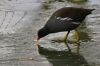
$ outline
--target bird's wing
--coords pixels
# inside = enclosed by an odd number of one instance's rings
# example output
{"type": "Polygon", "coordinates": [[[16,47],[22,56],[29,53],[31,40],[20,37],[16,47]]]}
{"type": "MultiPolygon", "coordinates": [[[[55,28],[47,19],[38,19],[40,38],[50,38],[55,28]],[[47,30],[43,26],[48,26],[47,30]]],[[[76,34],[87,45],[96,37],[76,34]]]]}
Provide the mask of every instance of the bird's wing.
{"type": "Polygon", "coordinates": [[[78,22],[74,22],[74,20],[72,18],[68,17],[63,17],[65,18],[59,17],[54,17],[49,20],[48,21],[46,24],[46,28],[50,29],[48,30],[52,32],[66,31],[71,30],[77,27],[80,23],[78,22]]]}
{"type": "Polygon", "coordinates": [[[66,25],[79,25],[81,23],[79,22],[75,22],[74,19],[73,19],[69,17],[55,17],[55,21],[57,22],[61,22],[65,24],[66,25]]]}
{"type": "Polygon", "coordinates": [[[77,24],[80,22],[75,22],[75,20],[69,17],[55,17],[55,20],[57,20],[57,22],[71,22],[77,24]]]}
{"type": "Polygon", "coordinates": [[[72,18],[68,17],[55,17],[56,19],[61,21],[68,20],[66,21],[74,20],[72,18]]]}

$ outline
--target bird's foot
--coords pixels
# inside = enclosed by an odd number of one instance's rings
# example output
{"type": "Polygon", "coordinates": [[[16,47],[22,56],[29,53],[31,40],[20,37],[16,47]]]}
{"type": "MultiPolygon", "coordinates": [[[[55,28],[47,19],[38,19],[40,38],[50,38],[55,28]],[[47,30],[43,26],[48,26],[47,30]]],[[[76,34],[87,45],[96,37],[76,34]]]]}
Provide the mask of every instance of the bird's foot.
{"type": "Polygon", "coordinates": [[[80,43],[78,42],[77,41],[75,45],[76,47],[76,51],[78,55],[79,53],[80,47],[80,43]]]}

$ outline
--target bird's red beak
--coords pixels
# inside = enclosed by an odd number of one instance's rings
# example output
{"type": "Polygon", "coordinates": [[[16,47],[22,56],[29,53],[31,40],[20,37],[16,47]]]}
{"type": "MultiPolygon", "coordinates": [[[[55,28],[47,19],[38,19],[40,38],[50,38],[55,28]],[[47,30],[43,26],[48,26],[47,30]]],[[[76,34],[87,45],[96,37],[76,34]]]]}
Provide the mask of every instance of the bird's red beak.
{"type": "Polygon", "coordinates": [[[41,38],[37,36],[37,41],[41,38]]]}
{"type": "Polygon", "coordinates": [[[38,49],[40,47],[39,42],[40,37],[37,36],[37,43],[38,49]]]}

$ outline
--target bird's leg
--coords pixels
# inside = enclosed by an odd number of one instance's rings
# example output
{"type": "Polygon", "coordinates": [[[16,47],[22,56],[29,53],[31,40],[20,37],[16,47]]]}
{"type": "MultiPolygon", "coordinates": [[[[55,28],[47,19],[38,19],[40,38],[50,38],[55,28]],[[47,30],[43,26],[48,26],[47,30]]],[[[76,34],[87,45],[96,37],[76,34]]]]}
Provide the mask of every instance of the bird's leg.
{"type": "Polygon", "coordinates": [[[76,44],[76,46],[79,41],[79,34],[77,30],[75,30],[75,32],[76,44]]]}
{"type": "Polygon", "coordinates": [[[68,33],[66,35],[65,40],[66,46],[67,46],[69,51],[71,51],[71,50],[68,44],[68,36],[70,32],[69,30],[68,33]]]}
{"type": "Polygon", "coordinates": [[[75,36],[76,40],[77,52],[79,52],[79,34],[77,30],[75,30],[75,36]]]}

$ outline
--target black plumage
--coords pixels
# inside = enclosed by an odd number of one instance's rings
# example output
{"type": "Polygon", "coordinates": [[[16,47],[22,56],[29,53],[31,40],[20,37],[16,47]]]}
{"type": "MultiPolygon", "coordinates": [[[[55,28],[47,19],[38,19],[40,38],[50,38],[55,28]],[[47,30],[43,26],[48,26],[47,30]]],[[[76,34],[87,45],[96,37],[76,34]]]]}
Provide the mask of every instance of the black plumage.
{"type": "Polygon", "coordinates": [[[47,22],[44,27],[39,30],[38,33],[38,40],[43,37],[51,33],[53,33],[65,31],[70,31],[75,29],[80,25],[87,15],[91,14],[91,12],[95,9],[86,9],[82,8],[70,7],[66,7],[62,8],[58,10],[54,13],[53,14],[47,22]]]}

